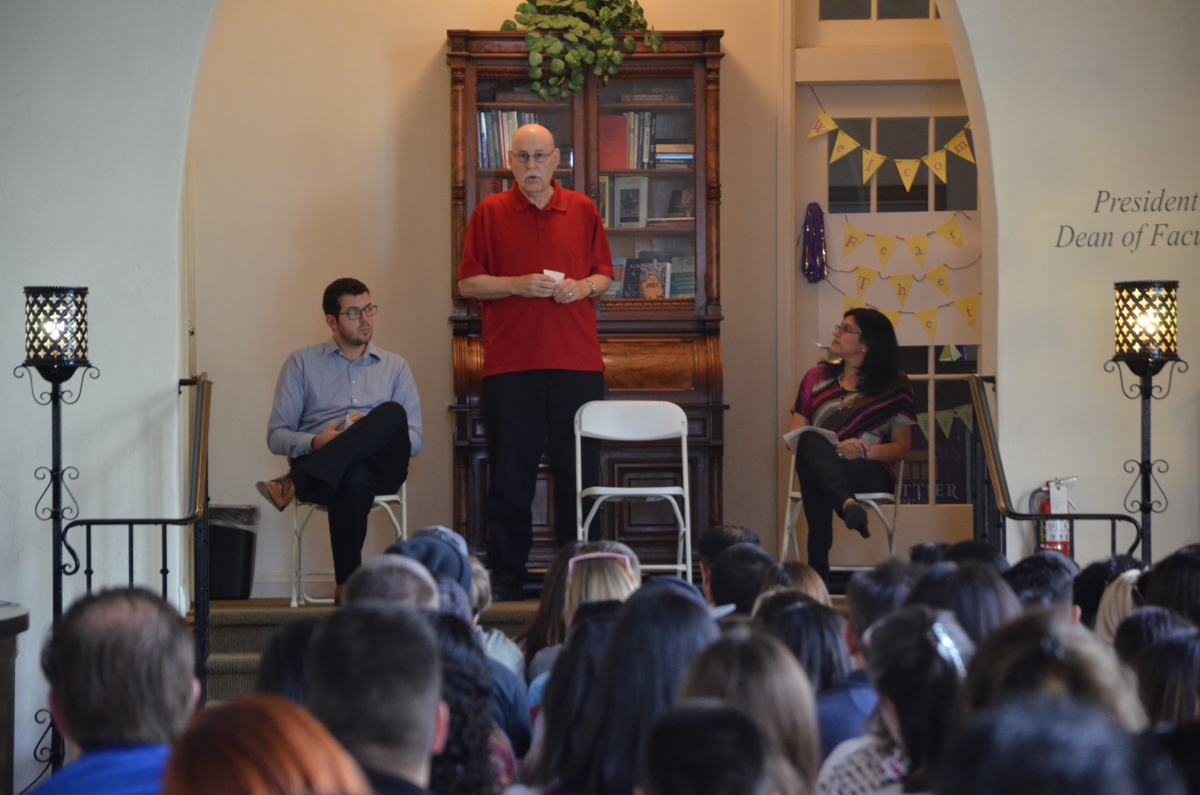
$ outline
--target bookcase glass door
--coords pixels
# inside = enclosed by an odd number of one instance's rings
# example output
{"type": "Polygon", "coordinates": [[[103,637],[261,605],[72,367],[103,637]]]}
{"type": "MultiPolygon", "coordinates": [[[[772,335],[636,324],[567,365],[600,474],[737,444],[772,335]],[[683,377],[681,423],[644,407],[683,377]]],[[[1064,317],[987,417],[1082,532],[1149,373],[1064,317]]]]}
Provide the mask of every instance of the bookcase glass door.
{"type": "Polygon", "coordinates": [[[696,292],[696,158],[695,85],[692,79],[645,79],[617,77],[598,89],[598,205],[604,221],[614,260],[615,279],[603,298],[607,309],[625,305],[693,306],[696,292]]]}
{"type": "Polygon", "coordinates": [[[475,163],[478,182],[477,201],[513,187],[513,178],[508,155],[513,134],[522,126],[535,123],[546,127],[552,134],[562,157],[553,177],[564,187],[574,190],[574,165],[572,103],[568,101],[543,101],[530,91],[528,78],[523,80],[505,79],[481,79],[477,81],[475,163]]]}

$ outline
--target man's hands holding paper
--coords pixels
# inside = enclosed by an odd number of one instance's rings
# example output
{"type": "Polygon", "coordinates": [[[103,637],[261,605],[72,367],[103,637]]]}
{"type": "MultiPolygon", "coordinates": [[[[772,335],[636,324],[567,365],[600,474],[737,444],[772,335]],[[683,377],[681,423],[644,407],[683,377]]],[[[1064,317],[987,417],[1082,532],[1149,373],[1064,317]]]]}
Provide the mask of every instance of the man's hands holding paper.
{"type": "Polygon", "coordinates": [[[359,412],[351,411],[344,418],[333,421],[325,430],[315,436],[312,441],[313,450],[315,451],[320,449],[339,435],[353,423],[366,416],[359,412]]]}

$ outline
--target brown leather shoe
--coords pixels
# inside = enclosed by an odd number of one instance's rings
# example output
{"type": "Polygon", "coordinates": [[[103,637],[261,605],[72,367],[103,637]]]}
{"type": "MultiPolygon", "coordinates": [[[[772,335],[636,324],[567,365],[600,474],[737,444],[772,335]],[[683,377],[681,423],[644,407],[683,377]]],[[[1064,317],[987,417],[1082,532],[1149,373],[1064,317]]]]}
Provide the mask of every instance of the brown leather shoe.
{"type": "Polygon", "coordinates": [[[280,512],[284,511],[295,498],[295,488],[292,477],[288,474],[278,478],[266,481],[260,481],[255,484],[258,492],[280,512]]]}

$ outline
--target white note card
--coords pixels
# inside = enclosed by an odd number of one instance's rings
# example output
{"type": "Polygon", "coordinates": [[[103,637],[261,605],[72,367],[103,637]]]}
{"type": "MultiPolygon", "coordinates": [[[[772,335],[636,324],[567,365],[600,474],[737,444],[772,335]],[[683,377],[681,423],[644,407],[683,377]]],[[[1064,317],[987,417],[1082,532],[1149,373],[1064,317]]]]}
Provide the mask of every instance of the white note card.
{"type": "Polygon", "coordinates": [[[544,269],[543,274],[552,277],[556,283],[560,283],[564,281],[566,275],[562,272],[556,271],[548,269],[544,269]]]}

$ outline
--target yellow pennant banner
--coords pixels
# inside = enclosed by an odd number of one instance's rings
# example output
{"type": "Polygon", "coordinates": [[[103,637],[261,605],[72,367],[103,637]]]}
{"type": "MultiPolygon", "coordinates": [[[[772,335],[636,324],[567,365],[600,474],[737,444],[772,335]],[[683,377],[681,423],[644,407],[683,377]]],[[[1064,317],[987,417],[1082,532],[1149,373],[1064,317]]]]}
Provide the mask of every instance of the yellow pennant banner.
{"type": "Polygon", "coordinates": [[[859,143],[839,129],[837,132],[837,136],[829,162],[832,163],[859,147],[859,143]]]}
{"type": "Polygon", "coordinates": [[[938,425],[941,429],[944,435],[949,438],[952,426],[956,413],[956,409],[947,409],[935,412],[935,418],[938,425]]]}
{"type": "Polygon", "coordinates": [[[957,346],[949,345],[943,347],[938,359],[939,361],[946,362],[950,362],[957,361],[963,358],[957,346]]]}
{"type": "Polygon", "coordinates": [[[902,275],[894,275],[890,277],[890,281],[897,296],[900,306],[904,307],[911,291],[914,278],[912,274],[906,274],[902,275]]]}
{"type": "Polygon", "coordinates": [[[864,293],[878,276],[880,271],[861,266],[856,268],[855,277],[855,282],[857,291],[857,295],[860,299],[864,293]]]}
{"type": "Polygon", "coordinates": [[[926,165],[938,178],[941,182],[946,183],[946,151],[943,149],[921,158],[926,165]]]}
{"type": "Polygon", "coordinates": [[[864,232],[851,224],[847,223],[846,226],[844,238],[843,252],[842,257],[846,256],[863,242],[864,242],[868,235],[864,232]]]}
{"type": "Polygon", "coordinates": [[[948,297],[950,289],[948,267],[946,264],[942,264],[926,273],[925,277],[931,284],[939,289],[948,297]]]}
{"type": "Polygon", "coordinates": [[[964,127],[964,129],[971,129],[971,125],[969,121],[964,127]]]}
{"type": "Polygon", "coordinates": [[[896,245],[897,237],[884,235],[875,235],[873,236],[881,268],[885,266],[887,261],[896,245]]]}
{"type": "Polygon", "coordinates": [[[963,421],[967,428],[968,432],[973,433],[974,429],[973,404],[965,404],[954,409],[954,413],[963,421]]]}
{"type": "Polygon", "coordinates": [[[806,137],[810,139],[829,132],[838,128],[838,126],[830,116],[822,109],[818,113],[817,117],[806,137]]]}
{"type": "Polygon", "coordinates": [[[863,301],[859,299],[851,297],[850,295],[844,295],[844,304],[843,313],[847,312],[851,309],[856,308],[868,308],[868,305],[863,301]]]}
{"type": "Polygon", "coordinates": [[[952,216],[934,230],[934,233],[944,238],[950,242],[960,247],[964,246],[963,239],[957,223],[956,216],[952,216]]]}
{"type": "Polygon", "coordinates": [[[960,132],[946,144],[945,150],[953,153],[972,163],[976,163],[964,130],[960,132]]]}
{"type": "Polygon", "coordinates": [[[888,158],[875,152],[863,148],[862,152],[863,164],[863,177],[862,181],[865,185],[874,174],[883,164],[888,158]]]}
{"type": "Polygon", "coordinates": [[[904,242],[914,256],[924,269],[925,264],[925,255],[927,248],[928,234],[904,238],[904,242]]]}
{"type": "Polygon", "coordinates": [[[882,310],[881,308],[880,312],[887,317],[892,324],[894,329],[898,325],[901,315],[900,311],[888,310],[882,310]]]}
{"type": "Polygon", "coordinates": [[[914,313],[917,321],[923,329],[925,329],[932,341],[936,339],[938,312],[938,308],[934,307],[929,309],[918,311],[914,313]]]}
{"type": "Polygon", "coordinates": [[[955,300],[954,303],[972,328],[976,327],[979,297],[979,293],[974,295],[966,296],[955,300]]]}
{"type": "Polygon", "coordinates": [[[921,159],[896,159],[894,162],[896,166],[906,190],[910,191],[913,182],[920,168],[921,159]]]}
{"type": "Polygon", "coordinates": [[[926,412],[916,413],[917,426],[928,439],[928,430],[929,414],[926,412]]]}

